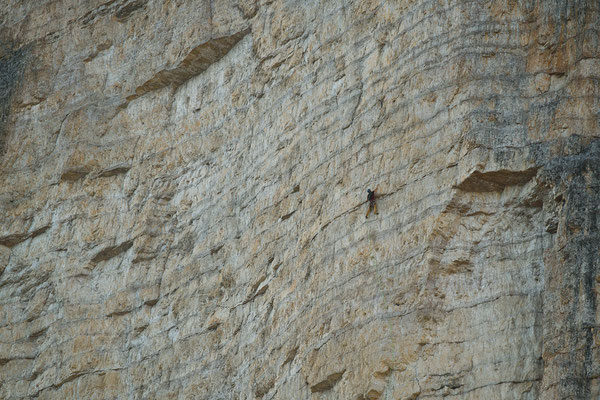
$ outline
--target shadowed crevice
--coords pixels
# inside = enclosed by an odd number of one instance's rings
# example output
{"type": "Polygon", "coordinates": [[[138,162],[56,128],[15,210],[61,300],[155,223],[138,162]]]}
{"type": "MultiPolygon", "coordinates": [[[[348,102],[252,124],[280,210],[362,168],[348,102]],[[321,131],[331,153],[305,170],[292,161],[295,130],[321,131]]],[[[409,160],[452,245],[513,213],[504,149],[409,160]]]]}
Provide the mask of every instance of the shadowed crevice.
{"type": "Polygon", "coordinates": [[[5,236],[0,238],[0,245],[2,245],[10,248],[28,239],[36,237],[44,233],[49,229],[49,225],[46,225],[32,232],[26,233],[18,233],[5,236]]]}
{"type": "Polygon", "coordinates": [[[314,393],[323,392],[327,391],[331,389],[340,381],[342,377],[346,370],[342,370],[342,371],[331,374],[327,376],[327,378],[321,381],[316,384],[311,386],[311,392],[314,393]]]}
{"type": "Polygon", "coordinates": [[[124,22],[136,11],[140,9],[145,6],[148,0],[132,0],[127,3],[120,6],[114,14],[115,18],[118,22],[124,22]]]}
{"type": "Polygon", "coordinates": [[[466,179],[455,187],[459,189],[468,192],[485,192],[502,191],[506,186],[522,185],[528,182],[536,175],[538,169],[536,166],[528,169],[520,171],[506,170],[500,170],[487,172],[473,171],[466,179]]]}
{"type": "Polygon", "coordinates": [[[99,173],[98,177],[110,177],[118,175],[126,174],[130,169],[131,167],[128,165],[116,165],[118,166],[113,166],[105,169],[99,173]]]}
{"type": "Polygon", "coordinates": [[[133,246],[133,240],[131,240],[120,244],[120,245],[108,247],[100,251],[93,257],[92,262],[96,263],[110,259],[126,251],[133,246]]]}
{"type": "Polygon", "coordinates": [[[134,93],[125,99],[129,102],[144,95],[149,92],[161,89],[170,85],[177,87],[193,77],[203,72],[226,55],[241,39],[249,33],[249,29],[226,36],[212,39],[194,48],[175,68],[162,70],[156,73],[153,77],[137,88],[134,93]]]}

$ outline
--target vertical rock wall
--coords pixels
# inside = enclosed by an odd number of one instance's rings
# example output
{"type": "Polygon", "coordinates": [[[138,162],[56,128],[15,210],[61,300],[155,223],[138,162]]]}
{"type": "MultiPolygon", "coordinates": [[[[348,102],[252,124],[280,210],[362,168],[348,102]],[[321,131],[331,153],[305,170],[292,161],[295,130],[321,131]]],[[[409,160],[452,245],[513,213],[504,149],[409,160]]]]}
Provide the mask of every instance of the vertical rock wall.
{"type": "Polygon", "coordinates": [[[590,399],[599,397],[600,367],[598,323],[600,166],[600,8],[597,1],[258,1],[71,0],[28,2],[9,0],[0,8],[0,217],[0,398],[245,399],[419,399],[432,398],[590,399]],[[377,187],[379,214],[366,218],[366,189],[377,187]]]}

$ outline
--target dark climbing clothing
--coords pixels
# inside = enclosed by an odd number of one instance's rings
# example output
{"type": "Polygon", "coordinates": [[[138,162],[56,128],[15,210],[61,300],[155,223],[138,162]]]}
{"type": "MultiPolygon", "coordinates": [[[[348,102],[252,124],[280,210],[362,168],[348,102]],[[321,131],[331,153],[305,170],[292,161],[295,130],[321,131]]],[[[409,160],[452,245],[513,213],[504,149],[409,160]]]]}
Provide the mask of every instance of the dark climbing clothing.
{"type": "Polygon", "coordinates": [[[367,191],[368,193],[367,200],[370,202],[374,202],[375,200],[375,192],[368,189],[367,191]]]}
{"type": "Polygon", "coordinates": [[[368,189],[367,201],[369,202],[368,209],[366,215],[367,219],[370,213],[372,209],[376,215],[377,213],[378,215],[377,208],[377,207],[375,199],[375,191],[370,191],[372,190],[368,189]]]}

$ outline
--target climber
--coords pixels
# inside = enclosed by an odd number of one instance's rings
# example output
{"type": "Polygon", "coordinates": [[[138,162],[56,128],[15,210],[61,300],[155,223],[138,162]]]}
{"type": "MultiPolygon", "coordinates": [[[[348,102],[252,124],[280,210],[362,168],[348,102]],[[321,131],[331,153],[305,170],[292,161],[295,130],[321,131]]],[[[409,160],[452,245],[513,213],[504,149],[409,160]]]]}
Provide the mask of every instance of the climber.
{"type": "Polygon", "coordinates": [[[370,212],[371,212],[372,209],[376,215],[378,214],[377,207],[375,199],[375,190],[371,191],[369,188],[367,191],[368,195],[367,196],[367,201],[369,202],[368,209],[366,214],[366,218],[368,218],[370,212]]]}

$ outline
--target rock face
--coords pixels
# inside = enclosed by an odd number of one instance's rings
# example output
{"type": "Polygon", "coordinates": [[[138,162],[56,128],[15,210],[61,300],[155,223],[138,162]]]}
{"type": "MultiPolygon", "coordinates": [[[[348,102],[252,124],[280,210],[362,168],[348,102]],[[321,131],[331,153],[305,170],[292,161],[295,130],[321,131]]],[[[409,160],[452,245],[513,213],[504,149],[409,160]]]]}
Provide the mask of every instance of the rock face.
{"type": "Polygon", "coordinates": [[[600,7],[598,1],[490,1],[283,0],[251,2],[183,0],[4,0],[0,13],[0,398],[85,399],[421,399],[439,397],[474,399],[597,399],[600,391],[599,317],[600,261],[600,7]],[[366,219],[366,189],[377,187],[379,213],[366,219]]]}

